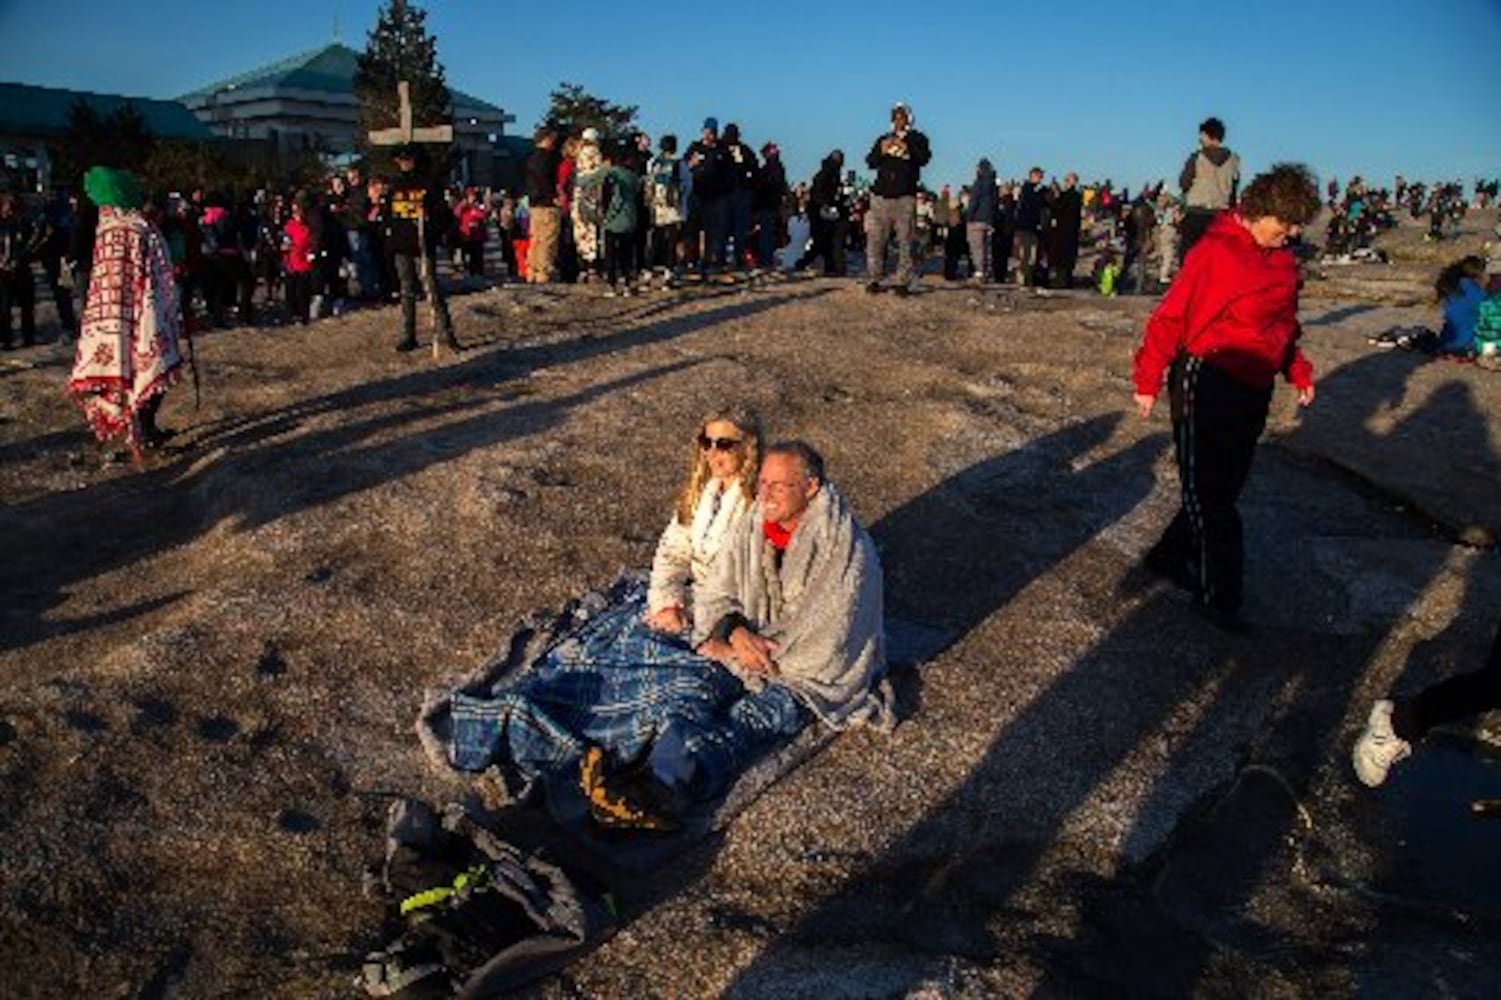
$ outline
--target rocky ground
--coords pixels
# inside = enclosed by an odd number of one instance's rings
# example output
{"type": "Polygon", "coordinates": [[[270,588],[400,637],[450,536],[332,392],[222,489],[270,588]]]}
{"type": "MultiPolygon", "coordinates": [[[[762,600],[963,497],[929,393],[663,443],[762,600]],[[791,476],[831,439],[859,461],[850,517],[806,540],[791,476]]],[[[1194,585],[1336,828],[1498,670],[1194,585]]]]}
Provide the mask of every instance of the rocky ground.
{"type": "Polygon", "coordinates": [[[1318,400],[1306,414],[1281,390],[1246,495],[1252,636],[1226,636],[1199,619],[1175,592],[1134,586],[1130,568],[1174,510],[1176,485],[1167,415],[1128,416],[1130,356],[1152,300],[927,284],[915,298],[867,297],[857,283],[810,278],[608,301],[590,289],[499,288],[453,299],[464,355],[396,354],[395,310],[359,312],[306,327],[217,331],[198,338],[202,404],[184,384],[163,409],[178,438],[143,468],[105,463],[61,389],[68,369],[48,345],[6,356],[0,372],[0,582],[0,995],[20,997],[345,997],[382,914],[360,891],[391,793],[446,798],[454,787],[429,771],[411,728],[423,688],[451,680],[497,651],[519,617],[648,563],[700,413],[722,399],[749,401],[777,435],[810,439],[882,547],[889,613],[952,631],[957,641],[900,684],[905,721],[892,736],[852,732],[771,789],[719,836],[639,888],[616,937],[535,991],[541,996],[868,996],[1488,993],[1501,974],[1501,822],[1471,819],[1471,799],[1501,796],[1501,770],[1483,729],[1436,739],[1376,793],[1354,784],[1347,752],[1373,698],[1479,664],[1499,615],[1501,374],[1370,347],[1368,334],[1434,320],[1429,285],[1438,262],[1480,245],[1496,218],[1471,214],[1457,243],[1428,248],[1410,227],[1390,237],[1394,263],[1314,270],[1304,294],[1305,343],[1321,374],[1318,400]]]}

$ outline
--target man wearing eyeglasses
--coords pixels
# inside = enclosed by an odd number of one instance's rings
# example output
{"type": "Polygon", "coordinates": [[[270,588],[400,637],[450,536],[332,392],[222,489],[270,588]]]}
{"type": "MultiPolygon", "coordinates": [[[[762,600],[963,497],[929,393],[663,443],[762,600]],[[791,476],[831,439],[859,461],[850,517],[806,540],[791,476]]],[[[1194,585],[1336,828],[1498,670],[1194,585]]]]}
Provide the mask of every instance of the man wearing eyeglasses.
{"type": "Polygon", "coordinates": [[[881,570],[875,547],[825,473],[821,456],[803,441],[788,441],[769,446],[763,455],[755,504],[725,540],[709,577],[696,593],[694,638],[700,653],[722,665],[742,681],[746,692],[715,723],[674,719],[660,732],[650,755],[656,780],[688,798],[702,800],[722,790],[754,755],[778,739],[798,732],[813,715],[837,730],[864,724],[888,730],[894,725],[892,694],[886,679],[881,570]]]}

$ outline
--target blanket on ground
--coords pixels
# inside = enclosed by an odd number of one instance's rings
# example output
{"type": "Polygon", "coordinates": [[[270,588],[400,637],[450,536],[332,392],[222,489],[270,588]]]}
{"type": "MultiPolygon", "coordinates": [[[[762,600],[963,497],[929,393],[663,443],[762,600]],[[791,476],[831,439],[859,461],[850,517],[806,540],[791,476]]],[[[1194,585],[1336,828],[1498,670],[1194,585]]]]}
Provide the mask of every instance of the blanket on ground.
{"type": "MultiPolygon", "coordinates": [[[[700,804],[678,817],[682,825],[675,833],[626,836],[596,827],[590,820],[588,802],[579,787],[575,742],[559,741],[559,755],[570,763],[527,778],[498,760],[485,769],[486,784],[517,805],[501,802],[498,812],[474,795],[462,796],[467,808],[480,812],[477,822],[503,829],[508,837],[529,837],[607,878],[655,871],[728,824],[776,782],[814,756],[840,734],[828,726],[813,725],[752,760],[721,798],[700,804]],[[546,811],[546,824],[538,824],[538,798],[546,811]]],[[[480,666],[454,688],[430,691],[417,724],[420,741],[437,773],[451,777],[456,772],[451,755],[455,725],[453,705],[456,696],[482,700],[490,692],[517,690],[536,669],[558,669],[560,664],[581,663],[588,649],[627,621],[633,594],[643,595],[647,583],[641,575],[624,574],[610,587],[583,596],[560,611],[534,615],[519,625],[504,651],[480,666]]],[[[886,657],[892,672],[913,668],[935,656],[955,639],[951,631],[900,619],[886,622],[886,657]]],[[[626,736],[621,745],[646,738],[626,736]]],[[[544,744],[556,731],[542,733],[544,744]]]]}
{"type": "Polygon", "coordinates": [[[744,691],[736,677],[694,652],[686,636],[657,632],[643,624],[648,586],[641,577],[623,577],[607,591],[578,602],[549,630],[554,640],[521,668],[496,677],[487,670],[451,692],[436,692],[419,722],[419,732],[433,757],[462,772],[482,772],[492,769],[510,793],[524,796],[538,779],[555,772],[575,781],[579,760],[588,746],[602,746],[617,762],[638,760],[664,725],[674,716],[707,723],[744,691]]]}

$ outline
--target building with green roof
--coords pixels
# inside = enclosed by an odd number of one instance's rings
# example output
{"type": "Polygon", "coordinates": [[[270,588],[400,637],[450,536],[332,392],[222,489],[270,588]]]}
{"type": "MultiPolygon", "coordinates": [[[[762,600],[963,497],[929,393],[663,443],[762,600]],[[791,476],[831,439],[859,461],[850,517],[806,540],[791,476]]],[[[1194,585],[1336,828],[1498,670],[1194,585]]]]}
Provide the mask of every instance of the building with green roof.
{"type": "MultiPolygon", "coordinates": [[[[184,95],[179,99],[214,135],[237,140],[262,140],[271,143],[280,157],[295,156],[306,150],[336,155],[354,152],[358,128],[358,105],[353,86],[360,53],[344,44],[334,43],[225,79],[184,95]]],[[[465,183],[491,184],[497,175],[497,159],[505,161],[513,155],[508,144],[500,141],[515,118],[495,105],[450,87],[459,172],[465,183]]]]}

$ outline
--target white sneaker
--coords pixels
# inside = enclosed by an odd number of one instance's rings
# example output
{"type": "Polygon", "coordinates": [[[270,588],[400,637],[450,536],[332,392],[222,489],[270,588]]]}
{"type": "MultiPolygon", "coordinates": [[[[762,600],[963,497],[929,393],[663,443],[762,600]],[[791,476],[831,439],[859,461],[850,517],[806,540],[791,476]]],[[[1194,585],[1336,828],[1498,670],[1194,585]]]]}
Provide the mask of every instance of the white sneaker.
{"type": "Polygon", "coordinates": [[[1368,787],[1377,787],[1384,782],[1392,765],[1409,756],[1412,751],[1411,744],[1396,735],[1391,724],[1391,717],[1394,707],[1393,701],[1382,699],[1374,703],[1365,729],[1353,748],[1352,759],[1358,779],[1368,787]]]}

